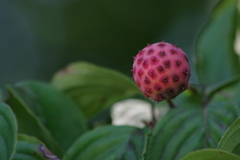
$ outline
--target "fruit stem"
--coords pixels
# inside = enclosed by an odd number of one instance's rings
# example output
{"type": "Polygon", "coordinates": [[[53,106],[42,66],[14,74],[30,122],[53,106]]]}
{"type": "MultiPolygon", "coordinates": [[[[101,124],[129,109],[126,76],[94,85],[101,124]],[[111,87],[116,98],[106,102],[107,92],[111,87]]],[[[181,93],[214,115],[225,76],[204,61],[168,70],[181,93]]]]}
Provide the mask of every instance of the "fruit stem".
{"type": "Polygon", "coordinates": [[[150,100],[151,106],[151,110],[152,120],[153,124],[156,124],[157,120],[155,116],[155,106],[154,101],[150,100]]]}
{"type": "Polygon", "coordinates": [[[169,106],[171,109],[174,108],[175,108],[175,106],[171,100],[167,100],[167,102],[169,106]]]}

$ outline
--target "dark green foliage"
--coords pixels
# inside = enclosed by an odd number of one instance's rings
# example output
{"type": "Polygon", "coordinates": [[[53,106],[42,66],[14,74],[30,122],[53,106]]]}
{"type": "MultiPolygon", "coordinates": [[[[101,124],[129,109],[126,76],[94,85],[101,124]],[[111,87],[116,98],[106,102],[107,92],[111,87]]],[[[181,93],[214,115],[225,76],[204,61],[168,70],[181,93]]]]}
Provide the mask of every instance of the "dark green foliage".
{"type": "MultiPolygon", "coordinates": [[[[40,70],[45,70],[44,74],[52,77],[50,82],[30,81],[8,84],[0,90],[0,160],[7,160],[105,160],[204,160],[208,159],[225,160],[240,160],[240,98],[240,85],[239,56],[234,49],[234,41],[239,28],[239,11],[237,7],[239,0],[222,0],[212,9],[216,1],[199,1],[185,0],[159,1],[155,0],[134,2],[124,1],[95,0],[91,1],[78,0],[60,1],[13,1],[12,4],[19,4],[15,7],[22,11],[33,26],[36,35],[44,53],[44,61],[40,70]],[[144,99],[134,82],[130,77],[112,69],[103,67],[99,64],[124,71],[129,76],[134,55],[149,42],[150,43],[163,40],[176,42],[187,52],[191,66],[192,75],[188,89],[169,103],[162,102],[154,106],[154,102],[145,98],[150,104],[161,112],[158,117],[148,110],[152,115],[151,120],[139,122],[147,124],[144,128],[123,125],[115,126],[111,124],[111,110],[116,102],[130,98],[144,99]],[[73,60],[76,61],[53,75],[53,71],[73,60]],[[168,103],[171,107],[165,114],[164,109],[168,103]],[[87,63],[79,60],[87,60],[98,64],[87,63]],[[207,22],[197,36],[198,31],[203,25],[207,22]],[[65,61],[57,60],[53,57],[59,57],[65,61]],[[211,9],[211,16],[206,18],[211,9]],[[61,14],[61,20],[56,18],[61,14]],[[56,65],[51,59],[56,60],[56,65]],[[53,65],[47,65],[50,61],[53,65]],[[53,55],[49,54],[54,50],[53,55]],[[187,36],[188,40],[184,40],[187,36]]],[[[129,121],[135,121],[138,117],[134,117],[126,110],[124,115],[129,115],[129,121]]],[[[33,58],[30,62],[35,66],[39,64],[33,58]]],[[[26,37],[21,40],[23,45],[28,42],[26,37]]],[[[149,114],[144,110],[142,117],[149,114]]],[[[1,49],[6,45],[0,43],[1,49]]],[[[20,62],[25,63],[22,56],[20,62]]],[[[6,81],[3,74],[2,82],[6,81]]],[[[17,48],[22,45],[17,43],[17,48]]],[[[4,48],[1,54],[5,54],[4,48]]],[[[8,4],[3,2],[3,6],[8,4]]]]}
{"type": "Polygon", "coordinates": [[[14,90],[12,87],[8,87],[9,98],[6,102],[10,105],[16,116],[18,125],[18,132],[20,133],[24,133],[33,136],[43,140],[54,153],[58,155],[62,155],[64,153],[63,152],[59,145],[56,141],[52,136],[49,130],[44,126],[40,120],[30,109],[18,95],[14,90]]]}
{"type": "Polygon", "coordinates": [[[54,86],[63,91],[73,99],[78,105],[83,112],[89,117],[94,115],[98,112],[103,108],[111,105],[115,102],[120,100],[124,98],[127,98],[134,95],[139,93],[138,89],[134,82],[128,77],[122,74],[115,71],[98,66],[93,65],[86,63],[81,62],[75,63],[70,65],[66,68],[55,75],[52,82],[54,86]]]}
{"type": "Polygon", "coordinates": [[[227,129],[234,121],[238,116],[236,108],[230,103],[214,101],[205,107],[198,105],[188,105],[186,101],[186,106],[182,106],[170,111],[158,122],[153,131],[150,137],[145,155],[145,159],[153,160],[164,159],[164,160],[179,159],[186,155],[188,153],[195,150],[205,148],[216,148],[217,144],[221,137],[227,129]]]}
{"type": "Polygon", "coordinates": [[[204,149],[206,150],[201,150],[190,153],[190,154],[182,159],[180,160],[204,160],[208,159],[211,160],[240,160],[240,157],[237,156],[233,154],[222,150],[210,149],[204,149]]]}
{"type": "Polygon", "coordinates": [[[21,134],[22,135],[18,135],[18,140],[16,148],[16,153],[14,155],[13,160],[46,160],[43,153],[41,152],[40,147],[45,147],[43,143],[36,139],[36,138],[21,134]]]}
{"type": "Polygon", "coordinates": [[[15,150],[16,140],[17,142],[16,137],[17,127],[16,120],[15,116],[9,106],[5,104],[2,102],[0,102],[0,159],[4,160],[11,159],[15,150]]]}
{"type": "Polygon", "coordinates": [[[235,39],[236,33],[236,29],[237,20],[236,18],[238,13],[237,8],[237,4],[238,0],[232,0],[230,1],[223,1],[216,6],[214,11],[211,16],[210,20],[205,26],[202,31],[197,41],[196,46],[196,68],[200,83],[205,86],[212,86],[217,85],[222,82],[230,79],[235,76],[240,74],[239,71],[239,57],[235,52],[233,48],[233,44],[235,39]]]}
{"type": "Polygon", "coordinates": [[[69,150],[66,154],[66,156],[62,159],[67,160],[80,160],[84,159],[107,160],[119,159],[130,160],[137,160],[141,159],[141,155],[144,145],[144,130],[138,129],[133,127],[125,126],[108,126],[106,127],[98,128],[92,131],[87,133],[78,139],[75,143],[69,150]]]}
{"type": "Polygon", "coordinates": [[[48,142],[47,138],[54,139],[51,144],[58,143],[62,150],[66,151],[69,147],[75,140],[79,136],[84,133],[87,129],[86,123],[83,116],[81,112],[78,108],[67,96],[60,92],[56,89],[44,83],[36,82],[28,82],[19,84],[15,87],[9,87],[9,91],[11,95],[7,101],[15,107],[14,110],[18,110],[16,113],[19,123],[21,123],[19,128],[21,133],[25,133],[36,136],[41,139],[42,138],[48,142]],[[31,126],[37,129],[31,131],[35,132],[31,134],[30,125],[31,126]],[[26,127],[26,123],[30,123],[27,129],[26,127]],[[30,133],[28,132],[30,129],[30,133]]]}
{"type": "Polygon", "coordinates": [[[226,133],[221,139],[218,145],[218,149],[220,149],[230,152],[232,152],[240,156],[240,136],[239,138],[240,132],[240,118],[238,118],[229,128],[226,133]]]}

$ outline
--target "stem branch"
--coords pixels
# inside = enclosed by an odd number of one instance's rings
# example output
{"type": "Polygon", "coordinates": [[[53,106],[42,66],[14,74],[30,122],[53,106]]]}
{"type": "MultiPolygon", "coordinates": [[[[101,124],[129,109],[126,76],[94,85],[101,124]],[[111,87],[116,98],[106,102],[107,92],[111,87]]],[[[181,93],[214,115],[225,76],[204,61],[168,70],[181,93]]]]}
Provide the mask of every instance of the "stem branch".
{"type": "Polygon", "coordinates": [[[175,106],[171,100],[167,100],[167,102],[169,106],[171,109],[174,108],[175,108],[175,106]]]}
{"type": "Polygon", "coordinates": [[[155,106],[153,101],[151,99],[150,101],[151,105],[151,109],[152,121],[154,124],[158,121],[157,120],[155,116],[155,106]]]}

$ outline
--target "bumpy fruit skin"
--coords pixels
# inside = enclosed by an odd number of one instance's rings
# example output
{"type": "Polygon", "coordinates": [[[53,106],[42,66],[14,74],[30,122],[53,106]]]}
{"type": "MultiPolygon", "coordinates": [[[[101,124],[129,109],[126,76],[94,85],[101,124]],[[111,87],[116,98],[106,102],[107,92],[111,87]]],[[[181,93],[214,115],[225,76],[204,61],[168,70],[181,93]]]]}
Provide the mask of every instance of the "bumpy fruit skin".
{"type": "Polygon", "coordinates": [[[158,42],[160,43],[155,43],[147,46],[140,51],[134,58],[133,69],[133,78],[140,90],[140,91],[144,93],[146,97],[150,97],[156,101],[161,101],[168,100],[174,98],[182,92],[187,89],[190,75],[190,66],[186,55],[183,50],[182,50],[175,45],[169,43],[163,42],[158,42]]]}

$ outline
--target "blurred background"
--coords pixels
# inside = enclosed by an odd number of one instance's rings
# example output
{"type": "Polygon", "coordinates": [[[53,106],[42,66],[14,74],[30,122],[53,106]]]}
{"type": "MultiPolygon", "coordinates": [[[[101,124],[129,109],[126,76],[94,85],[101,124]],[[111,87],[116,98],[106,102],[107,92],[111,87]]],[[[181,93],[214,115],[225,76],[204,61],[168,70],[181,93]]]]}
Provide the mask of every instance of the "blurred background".
{"type": "MultiPolygon", "coordinates": [[[[50,80],[53,74],[67,65],[72,62],[79,61],[86,61],[114,69],[131,76],[131,71],[133,58],[139,50],[145,47],[149,43],[153,43],[164,40],[170,43],[176,44],[186,52],[192,64],[194,61],[194,45],[197,35],[208,19],[212,9],[219,0],[143,0],[139,1],[119,0],[33,0],[0,0],[0,71],[1,75],[0,82],[0,87],[8,83],[12,83],[16,81],[30,79],[50,80]]],[[[192,71],[191,82],[197,82],[196,76],[192,65],[192,71]]]]}

